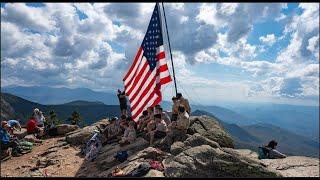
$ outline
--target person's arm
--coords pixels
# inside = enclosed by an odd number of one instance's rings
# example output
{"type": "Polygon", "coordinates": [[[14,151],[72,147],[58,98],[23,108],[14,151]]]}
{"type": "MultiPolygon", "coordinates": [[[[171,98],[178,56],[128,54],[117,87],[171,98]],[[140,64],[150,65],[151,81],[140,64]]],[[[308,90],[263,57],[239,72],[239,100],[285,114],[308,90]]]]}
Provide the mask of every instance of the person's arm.
{"type": "Polygon", "coordinates": [[[286,158],[286,155],[280,152],[275,149],[272,149],[270,152],[270,156],[276,158],[286,158]]]}
{"type": "Polygon", "coordinates": [[[134,141],[135,139],[135,131],[134,130],[130,130],[130,132],[128,132],[128,137],[127,135],[126,140],[130,142],[130,143],[134,141]]]}
{"type": "Polygon", "coordinates": [[[187,108],[189,112],[188,114],[191,114],[191,108],[188,100],[186,99],[187,108]]]}

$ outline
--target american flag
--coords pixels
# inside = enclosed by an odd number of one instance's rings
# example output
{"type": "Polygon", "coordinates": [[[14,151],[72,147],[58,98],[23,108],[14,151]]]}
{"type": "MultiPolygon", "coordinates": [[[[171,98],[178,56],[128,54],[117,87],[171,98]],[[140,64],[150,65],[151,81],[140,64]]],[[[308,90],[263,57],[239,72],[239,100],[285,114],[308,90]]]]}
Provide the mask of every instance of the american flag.
{"type": "Polygon", "coordinates": [[[125,88],[126,96],[127,94],[130,104],[132,117],[134,121],[138,121],[138,118],[147,107],[152,106],[152,107],[160,103],[162,99],[161,90],[161,86],[172,81],[168,68],[165,57],[165,53],[163,44],[163,40],[159,7],[158,3],[156,3],[149,25],[141,46],[138,51],[132,64],[127,73],[123,79],[125,88]]]}

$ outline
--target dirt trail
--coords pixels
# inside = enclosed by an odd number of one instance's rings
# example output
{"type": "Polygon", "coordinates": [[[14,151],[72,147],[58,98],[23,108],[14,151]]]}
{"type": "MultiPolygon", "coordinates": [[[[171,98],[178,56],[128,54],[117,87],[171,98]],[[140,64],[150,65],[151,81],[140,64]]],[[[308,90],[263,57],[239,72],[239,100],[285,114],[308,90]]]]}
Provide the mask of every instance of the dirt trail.
{"type": "Polygon", "coordinates": [[[38,176],[61,177],[74,177],[81,166],[83,162],[83,158],[79,157],[78,154],[80,150],[76,148],[71,147],[61,140],[65,138],[61,137],[45,139],[42,144],[37,145],[33,147],[32,152],[23,155],[19,157],[14,157],[1,163],[1,177],[25,177],[38,176]]]}

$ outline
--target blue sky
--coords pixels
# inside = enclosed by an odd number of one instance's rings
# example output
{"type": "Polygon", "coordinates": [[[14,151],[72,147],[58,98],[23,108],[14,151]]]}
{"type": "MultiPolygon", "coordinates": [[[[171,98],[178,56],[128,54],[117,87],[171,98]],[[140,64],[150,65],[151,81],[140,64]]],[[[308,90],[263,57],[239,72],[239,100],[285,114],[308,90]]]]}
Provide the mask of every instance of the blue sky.
{"type": "MultiPolygon", "coordinates": [[[[188,99],[196,99],[204,104],[214,104],[219,101],[260,102],[312,105],[318,105],[319,89],[319,4],[302,3],[171,3],[165,3],[166,12],[177,78],[179,82],[178,89],[185,89],[189,95],[188,99]]],[[[3,86],[15,85],[45,85],[55,87],[85,87],[100,91],[108,91],[123,87],[121,79],[128,69],[141,43],[155,3],[2,3],[1,4],[1,38],[1,76],[1,82],[3,86]]],[[[164,99],[169,100],[173,94],[173,82],[163,89],[164,99]]],[[[167,50],[167,61],[172,73],[169,52],[167,50]]]]}

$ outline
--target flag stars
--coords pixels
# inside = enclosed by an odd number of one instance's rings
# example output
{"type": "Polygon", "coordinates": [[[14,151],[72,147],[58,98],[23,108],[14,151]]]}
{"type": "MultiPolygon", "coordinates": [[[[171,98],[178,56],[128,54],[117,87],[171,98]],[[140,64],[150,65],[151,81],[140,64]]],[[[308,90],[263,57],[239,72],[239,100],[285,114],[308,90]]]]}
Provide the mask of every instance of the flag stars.
{"type": "Polygon", "coordinates": [[[157,12],[157,8],[156,10],[154,10],[153,14],[150,20],[150,22],[144,40],[142,44],[144,51],[144,55],[146,58],[150,66],[150,69],[154,69],[156,65],[156,59],[157,48],[159,48],[159,46],[163,45],[162,33],[160,28],[161,28],[160,20],[161,20],[157,12]]]}

